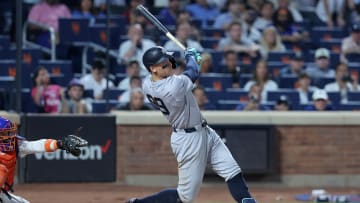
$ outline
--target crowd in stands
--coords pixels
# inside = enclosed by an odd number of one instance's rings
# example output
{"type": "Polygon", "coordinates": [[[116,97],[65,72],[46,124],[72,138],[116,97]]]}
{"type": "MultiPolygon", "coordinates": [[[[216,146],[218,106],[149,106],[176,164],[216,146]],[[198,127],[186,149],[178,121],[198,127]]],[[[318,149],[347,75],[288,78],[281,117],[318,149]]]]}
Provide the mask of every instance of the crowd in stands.
{"type": "MultiPolygon", "coordinates": [[[[60,34],[59,20],[65,18],[77,19],[81,18],[89,19],[89,26],[96,25],[97,19],[110,15],[124,19],[123,24],[117,25],[119,35],[111,44],[117,54],[113,63],[109,63],[106,56],[91,56],[90,68],[85,75],[80,67],[73,68],[73,77],[68,79],[66,85],[55,84],[51,79],[49,70],[40,66],[32,73],[33,83],[31,94],[37,112],[56,113],[86,113],[95,112],[93,103],[105,101],[110,98],[115,101],[109,109],[128,110],[152,110],[153,108],[141,91],[142,79],[149,74],[142,62],[142,55],[148,49],[157,45],[163,46],[169,51],[174,52],[178,66],[175,73],[180,75],[183,67],[183,52],[173,41],[169,40],[141,15],[135,9],[137,5],[142,4],[158,17],[185,46],[195,48],[202,53],[201,78],[197,81],[193,92],[201,109],[208,110],[268,111],[307,110],[360,110],[360,96],[350,96],[350,94],[360,94],[359,78],[360,68],[360,0],[196,0],[110,0],[110,6],[106,6],[106,0],[24,0],[24,20],[40,23],[53,28],[57,35],[57,47],[64,48],[66,53],[61,60],[72,60],[74,67],[79,65],[72,58],[81,58],[81,54],[76,54],[77,47],[63,43],[60,34]],[[341,105],[354,104],[351,108],[346,108],[341,105]]],[[[31,40],[45,47],[50,47],[48,32],[34,25],[29,27],[31,40]]],[[[7,35],[14,41],[14,27],[14,12],[12,16],[0,16],[0,33],[7,35]]]]}

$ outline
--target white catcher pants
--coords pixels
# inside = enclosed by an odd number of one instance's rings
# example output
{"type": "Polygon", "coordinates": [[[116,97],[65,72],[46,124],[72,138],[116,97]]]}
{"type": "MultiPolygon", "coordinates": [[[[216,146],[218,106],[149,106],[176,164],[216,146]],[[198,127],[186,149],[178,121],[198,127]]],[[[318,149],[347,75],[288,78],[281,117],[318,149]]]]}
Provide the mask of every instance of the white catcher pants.
{"type": "Polygon", "coordinates": [[[207,126],[202,128],[201,129],[191,133],[181,132],[173,132],[171,136],[171,146],[178,163],[178,172],[179,180],[177,189],[179,196],[183,203],[189,203],[193,202],[200,188],[207,164],[209,164],[216,173],[227,181],[242,171],[239,166],[228,149],[219,136],[214,130],[207,126]]]}
{"type": "Polygon", "coordinates": [[[0,194],[0,203],[30,203],[30,202],[23,198],[19,196],[17,196],[9,192],[8,191],[9,196],[6,194],[2,192],[0,194]]]}

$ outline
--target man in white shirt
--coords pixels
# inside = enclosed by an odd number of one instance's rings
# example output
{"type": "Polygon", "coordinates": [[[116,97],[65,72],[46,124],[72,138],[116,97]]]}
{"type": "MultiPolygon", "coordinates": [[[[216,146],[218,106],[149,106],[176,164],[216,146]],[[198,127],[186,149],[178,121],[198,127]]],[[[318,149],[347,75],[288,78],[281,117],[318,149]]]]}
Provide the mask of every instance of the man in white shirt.
{"type": "Polygon", "coordinates": [[[86,90],[88,89],[92,89],[94,93],[94,99],[98,100],[103,99],[103,90],[105,90],[107,86],[107,81],[108,83],[108,87],[110,88],[114,86],[113,82],[106,79],[105,77],[106,73],[106,69],[105,65],[103,61],[99,59],[95,59],[92,64],[92,66],[91,73],[84,76],[80,79],[80,82],[84,85],[84,89],[86,90]]]}
{"type": "MultiPolygon", "coordinates": [[[[129,39],[120,44],[119,53],[118,63],[127,63],[132,60],[142,61],[142,56],[146,50],[157,45],[152,40],[143,38],[144,35],[143,30],[140,24],[134,24],[129,27],[128,33],[128,37],[129,39]]],[[[145,76],[149,74],[145,67],[141,64],[140,76],[145,76]]]]}
{"type": "Polygon", "coordinates": [[[137,60],[133,60],[128,63],[126,67],[126,71],[127,77],[120,81],[118,85],[118,89],[127,90],[131,89],[130,88],[130,78],[134,76],[140,77],[140,65],[138,61],[137,60]]]}
{"type": "Polygon", "coordinates": [[[344,39],[343,40],[341,46],[341,57],[342,61],[345,61],[350,62],[352,61],[347,61],[346,56],[346,54],[360,54],[360,23],[353,23],[351,27],[351,32],[350,36],[349,36],[344,39]]]}
{"type": "Polygon", "coordinates": [[[324,89],[328,92],[340,92],[341,98],[341,103],[347,103],[347,92],[350,91],[359,91],[360,88],[358,82],[355,78],[350,76],[347,64],[341,63],[337,65],[336,70],[336,75],[335,77],[336,81],[332,83],[325,85],[324,89]]]}

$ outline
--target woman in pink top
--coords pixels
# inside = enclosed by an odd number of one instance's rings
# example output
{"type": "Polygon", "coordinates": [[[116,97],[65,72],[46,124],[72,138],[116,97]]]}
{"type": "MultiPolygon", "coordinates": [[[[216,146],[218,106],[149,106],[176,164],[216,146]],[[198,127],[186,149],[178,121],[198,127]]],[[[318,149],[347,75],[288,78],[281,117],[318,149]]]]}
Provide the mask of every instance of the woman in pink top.
{"type": "Polygon", "coordinates": [[[52,84],[50,83],[50,79],[49,74],[46,68],[44,67],[39,67],[35,72],[33,78],[34,86],[32,89],[31,94],[34,102],[39,108],[39,113],[57,113],[61,112],[61,107],[64,100],[64,95],[63,90],[60,85],[52,84]]]}

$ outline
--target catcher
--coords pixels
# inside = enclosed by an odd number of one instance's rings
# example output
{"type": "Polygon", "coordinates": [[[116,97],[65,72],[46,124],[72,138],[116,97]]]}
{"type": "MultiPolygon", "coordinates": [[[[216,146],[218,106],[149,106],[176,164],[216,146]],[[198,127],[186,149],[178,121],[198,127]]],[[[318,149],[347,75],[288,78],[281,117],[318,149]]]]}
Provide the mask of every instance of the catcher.
{"type": "Polygon", "coordinates": [[[19,136],[17,132],[17,128],[16,124],[5,118],[0,116],[0,185],[1,189],[0,196],[0,203],[30,203],[26,199],[12,194],[13,190],[12,189],[14,181],[14,178],[17,159],[19,157],[25,157],[26,155],[41,152],[53,152],[59,149],[68,151],[67,152],[79,157],[81,151],[80,147],[87,146],[87,141],[75,135],[69,135],[65,136],[62,140],[46,139],[42,139],[33,141],[28,141],[23,137],[19,136]]]}

